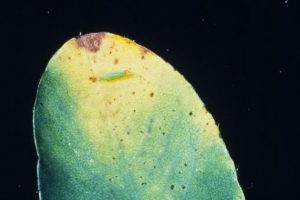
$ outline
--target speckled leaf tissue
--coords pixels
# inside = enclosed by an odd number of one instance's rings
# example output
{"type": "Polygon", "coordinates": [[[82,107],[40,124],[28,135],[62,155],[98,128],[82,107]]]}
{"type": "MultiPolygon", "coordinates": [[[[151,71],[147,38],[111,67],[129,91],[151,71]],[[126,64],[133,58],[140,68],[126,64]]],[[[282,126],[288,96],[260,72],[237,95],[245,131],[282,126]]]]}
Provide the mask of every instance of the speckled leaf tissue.
{"type": "Polygon", "coordinates": [[[238,182],[234,164],[219,134],[219,130],[214,120],[192,87],[183,76],[156,54],[128,39],[111,33],[101,32],[88,34],[68,40],[50,60],[40,81],[33,113],[34,136],[38,157],[38,179],[39,199],[44,200],[170,200],[177,199],[196,200],[236,200],[245,199],[238,182]]]}

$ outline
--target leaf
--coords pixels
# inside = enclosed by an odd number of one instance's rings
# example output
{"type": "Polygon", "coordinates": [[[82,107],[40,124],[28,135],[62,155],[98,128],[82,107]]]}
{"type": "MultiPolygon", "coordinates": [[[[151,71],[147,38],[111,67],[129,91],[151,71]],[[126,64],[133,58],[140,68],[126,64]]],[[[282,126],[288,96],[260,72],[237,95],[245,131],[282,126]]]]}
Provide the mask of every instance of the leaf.
{"type": "Polygon", "coordinates": [[[151,51],[128,39],[109,33],[91,33],[68,41],[61,47],[51,59],[40,81],[34,108],[34,136],[39,159],[38,164],[38,182],[40,199],[68,199],[72,200],[119,199],[125,200],[144,199],[154,200],[167,199],[185,199],[189,200],[198,199],[245,199],[238,182],[234,164],[221,138],[214,120],[190,84],[173,67],[151,51]]]}

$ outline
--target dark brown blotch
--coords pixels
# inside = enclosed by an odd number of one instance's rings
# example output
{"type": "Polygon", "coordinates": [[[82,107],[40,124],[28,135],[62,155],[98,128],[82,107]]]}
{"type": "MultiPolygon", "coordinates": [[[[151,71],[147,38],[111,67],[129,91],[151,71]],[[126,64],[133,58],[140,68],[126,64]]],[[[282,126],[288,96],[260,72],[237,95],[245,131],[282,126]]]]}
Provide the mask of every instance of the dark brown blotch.
{"type": "Polygon", "coordinates": [[[82,47],[89,51],[93,52],[97,52],[100,48],[101,42],[105,36],[105,33],[103,32],[99,32],[101,33],[92,33],[83,35],[76,38],[76,42],[79,47],[82,47]]]}

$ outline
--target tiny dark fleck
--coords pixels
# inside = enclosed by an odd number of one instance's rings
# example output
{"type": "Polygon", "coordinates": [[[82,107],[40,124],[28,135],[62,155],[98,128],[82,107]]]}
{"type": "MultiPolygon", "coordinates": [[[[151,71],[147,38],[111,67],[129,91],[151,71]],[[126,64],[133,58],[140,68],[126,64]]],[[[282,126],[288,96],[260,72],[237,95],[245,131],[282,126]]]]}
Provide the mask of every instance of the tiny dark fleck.
{"type": "Polygon", "coordinates": [[[145,58],[144,54],[143,56],[142,54],[141,59],[144,60],[145,58]]]}
{"type": "Polygon", "coordinates": [[[134,92],[133,90],[132,95],[135,95],[135,91],[134,92]]]}
{"type": "Polygon", "coordinates": [[[109,54],[112,54],[112,51],[110,51],[109,54]]]}
{"type": "Polygon", "coordinates": [[[182,174],[182,172],[180,171],[177,173],[182,174]]]}
{"type": "Polygon", "coordinates": [[[182,185],[182,189],[185,189],[187,187],[184,185],[182,185]]]}
{"type": "Polygon", "coordinates": [[[115,65],[119,63],[119,59],[116,58],[114,61],[114,63],[115,65]]]}
{"type": "Polygon", "coordinates": [[[96,80],[96,77],[92,76],[93,77],[89,77],[89,80],[93,81],[91,82],[96,82],[97,78],[96,80]]]}
{"type": "Polygon", "coordinates": [[[134,112],[136,112],[135,108],[133,111],[134,112]]]}
{"type": "Polygon", "coordinates": [[[208,121],[206,124],[207,125],[209,125],[208,121]]]}
{"type": "Polygon", "coordinates": [[[115,178],[118,178],[118,176],[115,176],[115,178]]]}
{"type": "Polygon", "coordinates": [[[128,130],[127,134],[130,135],[130,132],[128,130]]]}
{"type": "Polygon", "coordinates": [[[141,185],[146,185],[147,183],[146,182],[142,182],[141,185]]]}
{"type": "Polygon", "coordinates": [[[156,168],[155,164],[153,167],[154,168],[156,168]]]}
{"type": "Polygon", "coordinates": [[[123,139],[120,139],[120,142],[123,142],[123,139]]]}
{"type": "Polygon", "coordinates": [[[150,94],[150,97],[153,97],[154,95],[154,93],[152,91],[150,94]]]}
{"type": "Polygon", "coordinates": [[[41,103],[39,104],[42,106],[45,104],[41,103]]]}
{"type": "Polygon", "coordinates": [[[143,177],[144,176],[140,176],[141,180],[143,177]]]}
{"type": "Polygon", "coordinates": [[[189,112],[189,115],[192,116],[194,114],[191,112],[189,112]]]}
{"type": "Polygon", "coordinates": [[[143,133],[142,129],[141,131],[140,129],[140,133],[143,133]]]}
{"type": "Polygon", "coordinates": [[[111,158],[114,160],[117,158],[113,157],[111,158]]]}
{"type": "Polygon", "coordinates": [[[172,109],[172,112],[175,112],[175,109],[172,109]]]}
{"type": "Polygon", "coordinates": [[[187,167],[188,166],[187,163],[184,163],[184,166],[187,167]]]}
{"type": "Polygon", "coordinates": [[[113,101],[116,101],[116,98],[114,98],[113,101]]]}
{"type": "Polygon", "coordinates": [[[173,190],[175,186],[173,184],[172,186],[171,184],[170,189],[173,190]]]}
{"type": "Polygon", "coordinates": [[[71,60],[71,57],[68,57],[69,60],[71,60]]]}
{"type": "Polygon", "coordinates": [[[165,135],[167,133],[163,132],[162,135],[165,135]]]}
{"type": "Polygon", "coordinates": [[[107,180],[112,181],[112,179],[110,178],[107,180]]]}

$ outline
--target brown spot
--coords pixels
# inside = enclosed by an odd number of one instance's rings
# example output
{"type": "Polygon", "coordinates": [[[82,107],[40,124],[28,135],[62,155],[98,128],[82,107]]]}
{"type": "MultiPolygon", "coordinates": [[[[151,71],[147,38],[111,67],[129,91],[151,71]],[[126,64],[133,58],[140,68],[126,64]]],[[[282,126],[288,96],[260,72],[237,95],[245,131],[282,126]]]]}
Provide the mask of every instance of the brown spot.
{"type": "Polygon", "coordinates": [[[69,55],[68,59],[71,60],[71,57],[69,55]]]}
{"type": "Polygon", "coordinates": [[[88,78],[90,79],[89,80],[93,82],[96,82],[97,78],[96,80],[96,77],[92,76],[88,78]]]}
{"type": "Polygon", "coordinates": [[[142,55],[144,55],[148,53],[149,51],[147,48],[143,47],[141,48],[142,52],[142,55]]]}
{"type": "Polygon", "coordinates": [[[114,61],[114,63],[115,65],[119,63],[119,59],[116,58],[114,61]]]}
{"type": "Polygon", "coordinates": [[[147,48],[141,47],[141,52],[142,56],[141,54],[141,59],[145,59],[145,55],[150,52],[147,48]]]}
{"type": "Polygon", "coordinates": [[[154,95],[154,93],[152,91],[150,94],[150,97],[153,97],[154,95]]]}
{"type": "Polygon", "coordinates": [[[192,116],[194,114],[191,112],[189,112],[189,115],[192,116]]]}
{"type": "Polygon", "coordinates": [[[132,95],[135,95],[135,91],[134,92],[133,90],[132,95]]]}
{"type": "Polygon", "coordinates": [[[115,44],[114,42],[109,48],[112,49],[114,48],[115,44]]]}
{"type": "Polygon", "coordinates": [[[93,52],[97,52],[100,48],[100,46],[101,42],[105,35],[104,31],[99,33],[92,33],[83,35],[76,38],[76,42],[79,47],[83,47],[89,51],[93,52]]]}

